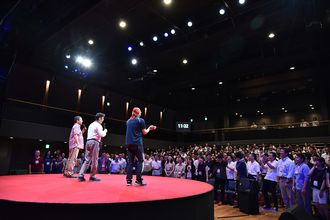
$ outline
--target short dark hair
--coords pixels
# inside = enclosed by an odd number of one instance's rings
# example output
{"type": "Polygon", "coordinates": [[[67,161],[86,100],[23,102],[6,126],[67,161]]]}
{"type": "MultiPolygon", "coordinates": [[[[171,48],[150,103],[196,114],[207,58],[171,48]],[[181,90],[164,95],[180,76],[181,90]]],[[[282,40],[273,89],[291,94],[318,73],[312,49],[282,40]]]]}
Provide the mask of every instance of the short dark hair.
{"type": "Polygon", "coordinates": [[[299,157],[302,161],[305,161],[306,158],[304,154],[303,153],[299,153],[295,156],[299,157]]]}
{"type": "Polygon", "coordinates": [[[96,113],[95,118],[95,120],[99,120],[99,118],[105,117],[105,114],[100,112],[98,113],[96,113]]]}
{"type": "Polygon", "coordinates": [[[245,156],[244,155],[241,151],[237,152],[236,151],[235,156],[240,159],[241,159],[245,156]]]}
{"type": "Polygon", "coordinates": [[[281,148],[281,150],[282,150],[287,154],[289,154],[290,150],[287,148],[281,148]]]}
{"type": "Polygon", "coordinates": [[[74,119],[74,123],[75,123],[81,119],[79,118],[83,118],[80,116],[75,116],[74,119]]]}
{"type": "Polygon", "coordinates": [[[271,154],[272,154],[272,155],[275,159],[277,156],[276,152],[272,151],[268,152],[268,155],[271,154]]]}

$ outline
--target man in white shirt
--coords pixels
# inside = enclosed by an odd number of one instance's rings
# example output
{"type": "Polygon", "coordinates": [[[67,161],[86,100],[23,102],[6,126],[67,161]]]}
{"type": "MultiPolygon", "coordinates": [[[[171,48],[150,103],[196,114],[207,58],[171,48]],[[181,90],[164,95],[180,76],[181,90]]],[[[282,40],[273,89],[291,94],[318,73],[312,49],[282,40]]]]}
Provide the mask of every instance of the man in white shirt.
{"type": "Polygon", "coordinates": [[[283,148],[281,149],[280,150],[280,158],[281,158],[278,163],[277,172],[277,178],[283,201],[287,209],[293,206],[294,204],[294,194],[292,190],[293,182],[293,178],[294,174],[295,166],[292,160],[288,157],[289,151],[287,148],[283,148]]]}
{"type": "Polygon", "coordinates": [[[266,170],[266,175],[263,182],[262,188],[262,192],[265,200],[265,204],[264,209],[269,211],[270,207],[270,199],[268,194],[269,192],[271,193],[274,204],[274,210],[278,212],[278,202],[276,189],[277,183],[277,171],[278,163],[276,160],[276,153],[274,152],[269,152],[268,157],[267,159],[261,162],[261,164],[262,168],[266,170]]]}
{"type": "Polygon", "coordinates": [[[89,125],[87,134],[87,138],[85,156],[85,161],[82,166],[80,170],[78,179],[80,182],[85,181],[84,174],[90,165],[91,165],[91,171],[89,180],[92,181],[100,181],[100,179],[95,177],[97,169],[99,152],[101,142],[101,138],[106,136],[107,132],[107,128],[103,130],[102,124],[104,120],[105,114],[101,113],[97,113],[95,117],[96,119],[94,122],[89,125]]]}
{"type": "Polygon", "coordinates": [[[149,156],[149,155],[146,154],[145,157],[143,165],[143,174],[145,175],[149,175],[149,176],[151,175],[152,167],[152,160],[149,156]]]}
{"type": "Polygon", "coordinates": [[[258,162],[254,160],[256,159],[256,153],[251,153],[250,155],[249,153],[249,159],[248,157],[249,161],[247,163],[248,178],[249,178],[257,180],[259,179],[260,170],[260,166],[258,162]]]}
{"type": "Polygon", "coordinates": [[[160,162],[159,158],[157,154],[155,157],[155,160],[152,161],[152,176],[160,176],[162,172],[162,168],[161,161],[160,162]]]}
{"type": "Polygon", "coordinates": [[[121,166],[121,170],[120,173],[123,174],[125,172],[127,164],[126,159],[124,159],[124,154],[119,154],[119,156],[118,160],[121,166]]]}

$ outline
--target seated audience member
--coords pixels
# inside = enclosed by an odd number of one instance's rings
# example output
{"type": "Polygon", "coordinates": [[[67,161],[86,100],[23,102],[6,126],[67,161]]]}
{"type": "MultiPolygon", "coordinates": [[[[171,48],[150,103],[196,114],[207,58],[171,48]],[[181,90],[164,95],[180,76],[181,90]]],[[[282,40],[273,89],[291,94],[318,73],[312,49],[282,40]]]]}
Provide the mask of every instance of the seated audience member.
{"type": "Polygon", "coordinates": [[[300,127],[309,127],[309,123],[304,119],[302,119],[300,125],[300,127]]]}
{"type": "Polygon", "coordinates": [[[254,122],[252,122],[251,128],[257,128],[258,127],[256,123],[254,122]]]}
{"type": "Polygon", "coordinates": [[[317,118],[315,116],[312,121],[312,126],[314,127],[319,126],[319,122],[317,118]]]}

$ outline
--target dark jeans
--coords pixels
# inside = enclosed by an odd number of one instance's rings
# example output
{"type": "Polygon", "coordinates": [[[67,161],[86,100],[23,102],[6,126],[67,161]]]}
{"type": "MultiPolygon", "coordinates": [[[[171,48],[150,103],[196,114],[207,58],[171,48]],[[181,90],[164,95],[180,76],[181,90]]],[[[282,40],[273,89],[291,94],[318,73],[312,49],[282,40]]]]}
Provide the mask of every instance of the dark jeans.
{"type": "Polygon", "coordinates": [[[226,181],[225,179],[221,179],[215,178],[214,189],[214,200],[217,201],[218,201],[218,191],[219,187],[221,191],[220,194],[220,201],[223,202],[224,202],[225,189],[226,181]]]}
{"type": "Polygon", "coordinates": [[[269,192],[271,193],[275,208],[278,208],[278,201],[277,194],[276,190],[277,182],[268,180],[265,179],[262,186],[262,191],[265,201],[265,206],[268,208],[270,208],[270,199],[268,193],[269,192]]]}
{"type": "Polygon", "coordinates": [[[136,180],[138,181],[142,181],[142,173],[144,158],[144,149],[142,145],[127,145],[128,164],[127,169],[127,175],[126,179],[129,183],[130,182],[132,181],[133,173],[133,167],[135,156],[137,159],[136,176],[136,180]]]}

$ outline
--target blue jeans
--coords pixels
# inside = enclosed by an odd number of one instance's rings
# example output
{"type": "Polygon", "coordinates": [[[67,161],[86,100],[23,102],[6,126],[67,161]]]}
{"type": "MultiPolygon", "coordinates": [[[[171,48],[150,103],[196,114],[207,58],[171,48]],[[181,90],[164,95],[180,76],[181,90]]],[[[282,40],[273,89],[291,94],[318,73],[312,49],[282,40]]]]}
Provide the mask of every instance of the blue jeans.
{"type": "Polygon", "coordinates": [[[144,158],[144,149],[142,145],[138,145],[131,144],[127,145],[128,164],[127,169],[127,176],[126,178],[127,182],[131,182],[132,181],[133,173],[133,167],[135,156],[137,159],[136,176],[136,180],[138,181],[142,181],[142,174],[144,158]]]}

